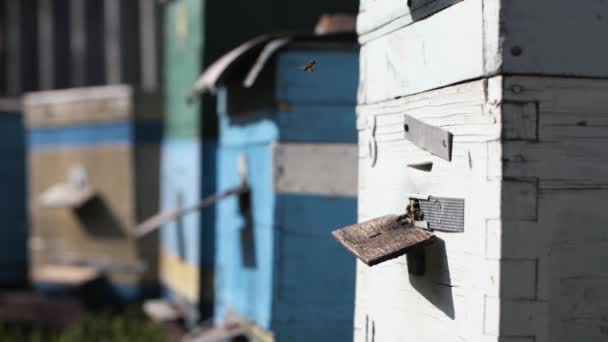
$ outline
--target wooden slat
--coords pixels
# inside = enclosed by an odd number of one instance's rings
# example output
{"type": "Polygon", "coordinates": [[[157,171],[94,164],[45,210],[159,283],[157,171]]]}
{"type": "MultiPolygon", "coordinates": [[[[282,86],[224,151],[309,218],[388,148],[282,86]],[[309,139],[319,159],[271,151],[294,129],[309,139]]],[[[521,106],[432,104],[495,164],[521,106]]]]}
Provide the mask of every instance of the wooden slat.
{"type": "Polygon", "coordinates": [[[431,242],[434,240],[434,234],[429,231],[415,227],[403,217],[396,215],[387,215],[382,217],[374,219],[340,229],[332,232],[334,237],[368,266],[372,266],[405,254],[413,248],[418,247],[431,242]]]}

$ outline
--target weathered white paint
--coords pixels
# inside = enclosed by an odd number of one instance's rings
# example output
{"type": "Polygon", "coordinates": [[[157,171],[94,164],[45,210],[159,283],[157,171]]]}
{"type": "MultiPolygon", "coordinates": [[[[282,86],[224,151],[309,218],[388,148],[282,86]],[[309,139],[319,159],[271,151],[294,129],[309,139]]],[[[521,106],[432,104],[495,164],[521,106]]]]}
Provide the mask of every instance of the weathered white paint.
{"type": "MultiPolygon", "coordinates": [[[[461,234],[436,233],[445,243],[432,246],[427,252],[427,274],[423,277],[410,276],[407,272],[406,256],[370,268],[360,263],[358,266],[355,341],[372,341],[372,323],[375,341],[436,341],[483,340],[484,304],[486,296],[499,297],[500,261],[484,257],[486,245],[485,235],[486,221],[500,218],[500,181],[488,176],[489,164],[500,164],[500,154],[488,154],[487,144],[501,137],[501,117],[498,105],[499,98],[490,98],[488,88],[500,86],[499,82],[477,81],[454,87],[442,89],[373,105],[359,107],[360,146],[359,219],[363,220],[390,213],[402,213],[405,209],[408,194],[423,193],[435,196],[465,198],[465,232],[461,234]],[[448,162],[417,147],[403,137],[403,112],[426,123],[446,128],[455,135],[452,162],[448,162]],[[377,118],[376,138],[378,146],[377,164],[371,168],[366,152],[367,136],[363,124],[372,115],[377,118]],[[427,172],[407,167],[410,162],[433,161],[432,171],[427,172]]],[[[527,288],[521,287],[517,291],[526,294],[527,288]]],[[[530,266],[525,265],[527,274],[530,266]]]]}
{"type": "Polygon", "coordinates": [[[427,275],[420,277],[408,275],[406,256],[370,268],[358,262],[355,325],[355,341],[372,341],[502,341],[515,342],[596,341],[606,339],[608,333],[603,318],[608,309],[607,279],[608,245],[606,230],[608,219],[602,204],[608,202],[608,170],[604,150],[608,140],[608,80],[498,76],[369,105],[358,107],[359,151],[359,220],[404,211],[408,194],[419,193],[465,199],[465,233],[436,233],[444,241],[427,249],[427,275]],[[402,113],[448,130],[454,134],[453,161],[449,162],[432,155],[403,138],[402,113]],[[376,122],[377,163],[373,168],[369,162],[367,122],[373,116],[376,122]],[[408,163],[433,162],[431,172],[410,168],[408,163]]]}
{"type": "Polygon", "coordinates": [[[360,11],[357,20],[357,31],[360,37],[362,43],[376,38],[400,28],[407,26],[415,22],[446,8],[463,0],[412,0],[408,1],[400,0],[384,0],[380,2],[373,0],[360,0],[360,11]]]}
{"type": "Polygon", "coordinates": [[[384,1],[367,1],[358,17],[362,44],[361,53],[361,82],[359,103],[371,103],[409,95],[477,78],[494,76],[500,73],[566,76],[608,77],[608,45],[596,43],[602,39],[601,33],[608,30],[608,2],[592,0],[577,2],[562,0],[537,0],[533,4],[523,1],[499,0],[468,0],[455,3],[445,0],[430,1],[424,10],[434,14],[422,20],[415,21],[405,1],[388,0],[384,1]]]}
{"type": "Polygon", "coordinates": [[[372,103],[420,92],[477,77],[497,70],[485,70],[484,63],[482,8],[482,0],[468,0],[454,5],[426,19],[368,42],[361,47],[359,103],[372,103]]]}
{"type": "Polygon", "coordinates": [[[312,194],[332,196],[348,196],[353,197],[357,195],[357,144],[321,143],[316,144],[308,143],[275,143],[273,147],[273,153],[274,191],[280,193],[305,194],[312,194]]]}

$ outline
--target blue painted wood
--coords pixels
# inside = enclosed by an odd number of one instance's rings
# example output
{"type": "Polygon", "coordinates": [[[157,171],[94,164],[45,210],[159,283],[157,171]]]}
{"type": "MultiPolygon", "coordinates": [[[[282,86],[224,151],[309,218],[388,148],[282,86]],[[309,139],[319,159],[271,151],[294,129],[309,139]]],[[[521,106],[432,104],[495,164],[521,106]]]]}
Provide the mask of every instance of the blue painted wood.
{"type": "Polygon", "coordinates": [[[33,149],[54,147],[55,146],[83,146],[108,143],[158,143],[162,136],[162,123],[155,121],[139,121],[135,123],[134,122],[118,122],[91,124],[45,128],[33,128],[28,131],[28,145],[33,149]]]}
{"type": "Polygon", "coordinates": [[[0,223],[0,273],[0,287],[26,284],[28,275],[28,252],[27,248],[28,234],[27,206],[25,129],[23,123],[21,112],[0,110],[0,187],[5,195],[0,197],[0,223]]]}
{"type": "MultiPolygon", "coordinates": [[[[171,139],[163,143],[162,147],[161,178],[161,211],[174,209],[179,206],[190,206],[201,200],[201,142],[194,139],[171,139]]],[[[165,224],[161,230],[161,245],[163,249],[168,251],[194,265],[199,266],[201,257],[199,245],[201,229],[200,229],[201,212],[193,212],[175,221],[165,224]]]]}
{"type": "MultiPolygon", "coordinates": [[[[161,210],[169,210],[180,206],[190,206],[196,204],[203,198],[217,192],[216,177],[216,171],[217,141],[213,140],[200,141],[196,138],[171,138],[164,142],[162,148],[161,187],[161,210]]],[[[215,209],[211,207],[197,212],[193,212],[163,226],[161,230],[161,245],[163,250],[173,254],[194,267],[208,272],[214,268],[215,248],[215,209]]],[[[200,288],[199,301],[190,303],[193,307],[197,307],[201,314],[210,315],[212,303],[206,301],[210,296],[212,288],[200,288]]],[[[179,296],[178,289],[174,289],[168,284],[162,284],[166,288],[165,295],[168,299],[179,296]]],[[[189,300],[180,296],[182,300],[189,300]]],[[[185,281],[181,279],[176,281],[185,281]]]]}
{"type": "Polygon", "coordinates": [[[278,57],[276,78],[277,86],[277,98],[281,100],[296,103],[343,104],[354,106],[356,102],[356,97],[359,78],[359,66],[358,49],[315,49],[303,50],[291,50],[283,53],[278,57]],[[301,67],[314,58],[317,62],[314,72],[303,72],[301,67]]]}
{"type": "Polygon", "coordinates": [[[273,277],[273,248],[275,231],[273,228],[275,196],[272,192],[271,151],[269,144],[253,144],[239,147],[227,146],[220,146],[218,162],[218,186],[221,191],[240,184],[236,165],[241,152],[247,156],[249,164],[248,177],[252,193],[251,198],[253,216],[252,220],[253,240],[255,265],[251,267],[243,263],[243,252],[251,252],[251,245],[241,243],[242,229],[247,229],[246,222],[239,212],[238,199],[233,197],[221,202],[217,205],[216,240],[217,244],[216,263],[216,314],[222,318],[224,309],[228,307],[256,322],[263,327],[269,329],[271,320],[273,277]]]}
{"type": "MultiPolygon", "coordinates": [[[[271,145],[276,142],[328,143],[333,142],[356,143],[355,113],[356,89],[358,82],[358,51],[350,49],[338,50],[312,49],[290,50],[280,53],[277,59],[275,101],[282,103],[278,112],[257,110],[247,114],[227,112],[230,88],[219,90],[218,107],[220,119],[220,132],[218,156],[218,185],[221,190],[238,185],[237,160],[240,153],[246,153],[249,161],[249,180],[252,190],[253,227],[255,267],[249,267],[242,262],[243,253],[247,251],[242,241],[242,228],[246,222],[239,211],[236,197],[226,200],[217,205],[216,224],[216,315],[221,322],[227,310],[232,310],[274,333],[277,341],[352,341],[355,275],[355,263],[345,250],[339,247],[330,233],[333,229],[356,221],[356,198],[334,198],[326,196],[299,194],[278,194],[273,191],[271,145]],[[319,69],[313,73],[304,73],[300,67],[313,57],[319,62],[319,69]]],[[[258,94],[254,89],[251,96],[258,94]]]]}
{"type": "Polygon", "coordinates": [[[292,105],[289,111],[279,111],[277,117],[278,124],[280,128],[279,136],[279,140],[283,141],[300,142],[323,142],[352,143],[356,143],[356,135],[352,133],[356,131],[356,121],[352,119],[355,114],[353,105],[315,104],[310,104],[301,103],[292,105]]]}

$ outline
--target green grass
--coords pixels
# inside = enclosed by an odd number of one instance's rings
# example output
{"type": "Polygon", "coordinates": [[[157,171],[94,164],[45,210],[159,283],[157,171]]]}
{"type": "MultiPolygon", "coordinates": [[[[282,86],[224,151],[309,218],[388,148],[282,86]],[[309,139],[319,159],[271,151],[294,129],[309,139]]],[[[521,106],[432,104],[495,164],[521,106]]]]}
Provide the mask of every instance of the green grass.
{"type": "Polygon", "coordinates": [[[120,314],[103,313],[94,315],[79,322],[65,331],[53,331],[48,329],[36,328],[35,329],[4,325],[0,325],[0,341],[5,342],[165,342],[165,333],[160,327],[145,317],[140,310],[131,308],[120,314]]]}

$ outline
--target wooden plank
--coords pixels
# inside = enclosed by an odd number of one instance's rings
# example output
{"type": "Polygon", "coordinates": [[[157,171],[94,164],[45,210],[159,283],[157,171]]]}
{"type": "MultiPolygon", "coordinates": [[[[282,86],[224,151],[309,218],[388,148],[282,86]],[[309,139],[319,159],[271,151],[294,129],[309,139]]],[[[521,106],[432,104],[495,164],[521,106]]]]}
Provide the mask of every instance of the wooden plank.
{"type": "Polygon", "coordinates": [[[414,227],[414,225],[408,222],[406,218],[395,215],[388,215],[382,217],[346,227],[332,232],[332,235],[350,251],[366,264],[372,266],[403,255],[415,248],[433,241],[434,236],[430,231],[414,227]]]}
{"type": "MultiPolygon", "coordinates": [[[[497,72],[497,70],[485,70],[483,25],[481,0],[472,0],[458,3],[424,20],[366,43],[361,49],[359,103],[374,103],[379,101],[421,92],[497,72]]],[[[500,58],[496,52],[488,57],[500,58]]]]}
{"type": "Polygon", "coordinates": [[[132,119],[132,89],[127,86],[118,85],[111,86],[79,88],[66,90],[59,90],[31,93],[24,97],[24,108],[27,127],[49,127],[66,126],[87,123],[98,123],[132,119]]]}
{"type": "Polygon", "coordinates": [[[368,0],[362,0],[360,3],[360,11],[357,20],[357,31],[360,36],[360,41],[363,43],[414,23],[448,7],[462,0],[413,0],[405,2],[400,0],[386,0],[379,2],[368,0]]]}
{"type": "Polygon", "coordinates": [[[562,76],[607,77],[608,67],[602,62],[608,55],[608,48],[597,49],[591,41],[578,39],[582,34],[591,37],[607,27],[608,23],[603,17],[608,5],[596,2],[582,8],[565,0],[555,2],[547,0],[536,2],[532,8],[508,1],[488,1],[474,0],[454,4],[432,16],[399,29],[383,33],[373,40],[366,41],[361,50],[361,83],[359,103],[368,103],[416,93],[476,78],[495,75],[501,72],[512,74],[533,74],[562,76]],[[409,63],[400,63],[406,59],[409,63]],[[549,23],[545,18],[552,18],[549,23]],[[569,48],[563,51],[565,45],[569,48]]]}
{"type": "Polygon", "coordinates": [[[354,105],[356,101],[359,60],[358,49],[354,46],[350,49],[320,49],[308,50],[295,48],[279,55],[276,68],[276,100],[291,103],[326,103],[354,105]],[[304,72],[300,69],[313,57],[317,62],[314,73],[304,72]]]}
{"type": "Polygon", "coordinates": [[[307,194],[314,194],[334,197],[349,196],[356,197],[357,189],[357,174],[356,170],[357,160],[357,146],[353,144],[331,144],[280,143],[272,145],[274,176],[274,191],[278,193],[307,194]]]}

